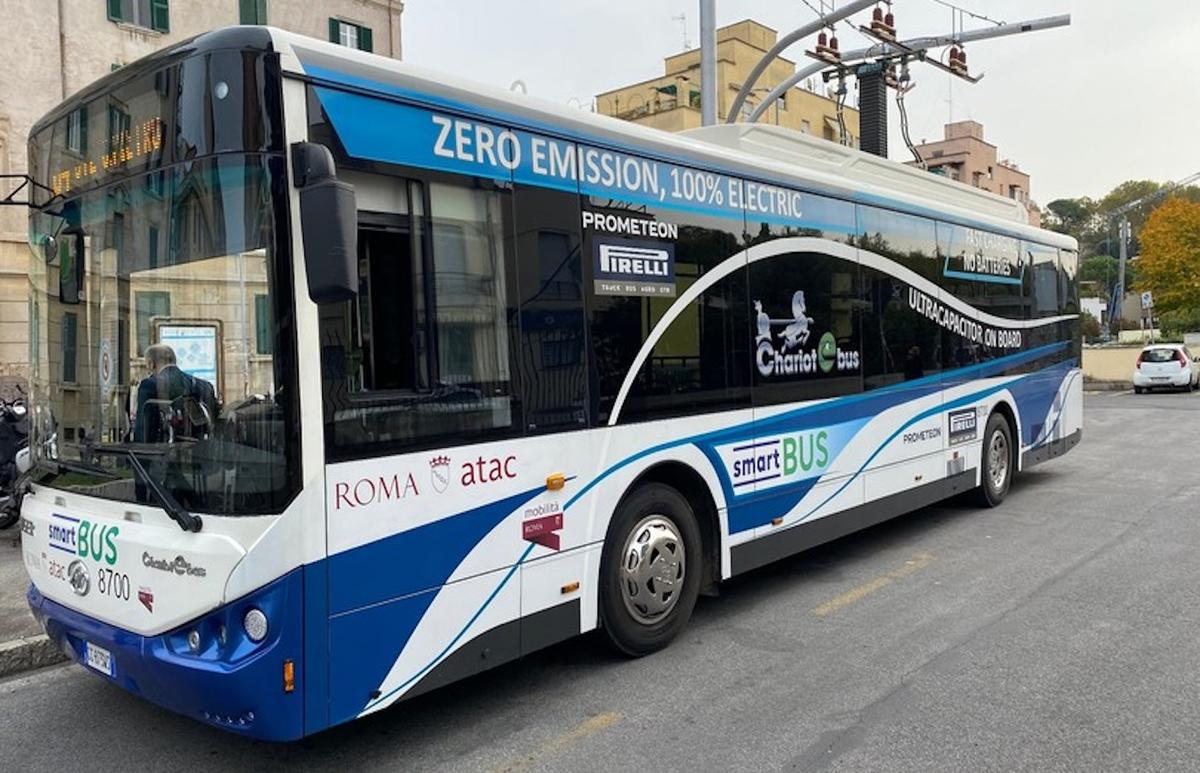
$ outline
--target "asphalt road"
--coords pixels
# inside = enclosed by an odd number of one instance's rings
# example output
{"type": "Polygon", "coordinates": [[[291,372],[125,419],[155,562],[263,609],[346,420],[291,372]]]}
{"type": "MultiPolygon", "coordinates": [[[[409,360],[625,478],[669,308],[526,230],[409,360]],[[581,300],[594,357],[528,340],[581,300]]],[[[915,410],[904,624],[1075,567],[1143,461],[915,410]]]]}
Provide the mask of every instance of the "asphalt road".
{"type": "Polygon", "coordinates": [[[0,683],[0,747],[6,770],[117,769],[269,769],[505,771],[574,770],[1092,771],[1197,769],[1200,752],[1200,531],[1196,524],[1200,499],[1200,395],[1088,395],[1084,442],[1069,454],[1022,476],[1001,508],[986,512],[958,502],[930,508],[747,575],[723,586],[720,598],[701,600],[688,631],[665,652],[633,662],[612,657],[595,636],[584,638],[288,747],[251,743],[170,714],[127,695],[76,666],[56,667],[0,683]]]}

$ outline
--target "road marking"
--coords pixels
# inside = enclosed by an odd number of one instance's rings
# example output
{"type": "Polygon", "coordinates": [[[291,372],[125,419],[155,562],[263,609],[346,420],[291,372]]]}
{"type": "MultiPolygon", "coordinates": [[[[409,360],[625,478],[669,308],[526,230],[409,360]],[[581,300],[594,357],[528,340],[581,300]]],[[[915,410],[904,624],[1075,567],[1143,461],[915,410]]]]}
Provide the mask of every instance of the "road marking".
{"type": "Polygon", "coordinates": [[[512,761],[506,765],[495,770],[499,773],[518,773],[526,770],[533,765],[559,755],[570,747],[598,732],[614,725],[622,720],[623,716],[616,712],[606,712],[589,718],[571,729],[547,741],[528,755],[512,761]]]}
{"type": "Polygon", "coordinates": [[[921,553],[906,561],[904,565],[893,571],[873,579],[825,602],[813,609],[812,613],[819,617],[824,617],[860,600],[873,593],[928,566],[934,558],[928,553],[921,553]]]}

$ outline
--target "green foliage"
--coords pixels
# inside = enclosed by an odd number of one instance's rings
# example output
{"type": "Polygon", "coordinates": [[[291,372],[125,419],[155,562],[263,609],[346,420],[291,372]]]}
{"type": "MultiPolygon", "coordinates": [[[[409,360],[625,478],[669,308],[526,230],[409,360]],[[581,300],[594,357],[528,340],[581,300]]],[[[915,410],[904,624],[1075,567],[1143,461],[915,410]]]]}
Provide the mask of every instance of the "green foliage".
{"type": "MultiPolygon", "coordinates": [[[[1081,283],[1095,283],[1103,293],[1105,298],[1109,297],[1117,283],[1119,274],[1119,259],[1108,255],[1094,255],[1081,260],[1080,265],[1079,276],[1081,283]]],[[[1138,262],[1127,261],[1126,268],[1126,290],[1130,291],[1137,286],[1138,268],[1138,262]]]]}
{"type": "Polygon", "coordinates": [[[1099,321],[1093,315],[1085,311],[1080,313],[1081,330],[1084,337],[1089,340],[1093,340],[1100,337],[1101,333],[1101,326],[1099,321]]]}

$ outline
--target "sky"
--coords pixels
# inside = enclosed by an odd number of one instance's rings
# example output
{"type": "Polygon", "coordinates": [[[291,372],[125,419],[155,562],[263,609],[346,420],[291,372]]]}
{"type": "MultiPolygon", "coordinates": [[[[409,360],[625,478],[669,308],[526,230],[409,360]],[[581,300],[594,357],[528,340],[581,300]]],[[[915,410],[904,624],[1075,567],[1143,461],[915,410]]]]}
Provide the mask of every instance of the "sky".
{"type": "MultiPolygon", "coordinates": [[[[1031,175],[1032,197],[1043,205],[1057,198],[1100,197],[1126,179],[1176,180],[1200,171],[1200,58],[1195,54],[1200,27],[1200,1],[1179,0],[953,0],[960,7],[998,21],[1016,22],[1070,13],[1071,26],[975,43],[967,47],[972,73],[986,76],[974,86],[924,65],[912,65],[917,86],[906,98],[913,141],[939,139],[946,120],[972,119],[984,124],[985,138],[1031,175]]],[[[684,50],[684,34],[696,46],[699,23],[698,0],[406,0],[402,19],[403,57],[412,63],[505,88],[521,79],[532,96],[589,109],[596,94],[662,74],[664,56],[684,50]]],[[[750,17],[784,34],[816,18],[802,0],[716,0],[718,27],[750,17]]],[[[893,0],[900,39],[947,33],[960,25],[960,15],[935,0],[893,0]]],[[[908,161],[893,101],[889,121],[890,158],[908,161]]],[[[866,38],[843,23],[837,33],[844,49],[868,46],[866,38]]],[[[992,25],[988,21],[961,15],[961,27],[969,30],[992,25]]],[[[804,60],[802,42],[783,53],[794,61],[804,60]]],[[[865,24],[869,10],[852,18],[865,24]]],[[[845,2],[824,0],[826,7],[845,2]]]]}

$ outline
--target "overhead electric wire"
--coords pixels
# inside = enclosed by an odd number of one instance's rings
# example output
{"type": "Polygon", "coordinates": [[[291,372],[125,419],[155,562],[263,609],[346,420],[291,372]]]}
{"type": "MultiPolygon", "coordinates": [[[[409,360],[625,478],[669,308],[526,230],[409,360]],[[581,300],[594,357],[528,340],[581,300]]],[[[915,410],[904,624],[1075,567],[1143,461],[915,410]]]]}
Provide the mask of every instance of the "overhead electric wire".
{"type": "MultiPolygon", "coordinates": [[[[846,19],[841,22],[849,29],[865,39],[872,40],[872,39],[856,27],[850,20],[846,19]]],[[[826,12],[817,8],[808,0],[801,0],[802,3],[816,14],[819,18],[826,15],[826,12]]]]}
{"type": "Polygon", "coordinates": [[[974,12],[945,0],[930,0],[933,2],[952,9],[968,16],[1000,26],[1005,25],[1004,21],[999,21],[982,14],[974,12]]]}

